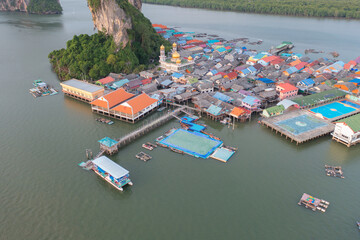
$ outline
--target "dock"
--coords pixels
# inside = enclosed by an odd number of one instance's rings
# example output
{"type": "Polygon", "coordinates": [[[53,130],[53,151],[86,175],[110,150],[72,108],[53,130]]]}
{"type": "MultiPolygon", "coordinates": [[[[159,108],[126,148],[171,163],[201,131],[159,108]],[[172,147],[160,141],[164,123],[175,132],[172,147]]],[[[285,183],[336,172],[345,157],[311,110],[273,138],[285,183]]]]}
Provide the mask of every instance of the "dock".
{"type": "Polygon", "coordinates": [[[327,209],[330,203],[324,200],[317,198],[314,197],[306,193],[304,193],[298,203],[298,205],[302,205],[306,207],[304,208],[309,208],[314,211],[319,210],[317,211],[325,212],[327,209]]]}
{"type": "Polygon", "coordinates": [[[325,165],[325,171],[327,176],[337,177],[340,178],[344,178],[342,168],[341,166],[333,166],[325,165]]]}
{"type": "Polygon", "coordinates": [[[153,158],[149,155],[143,152],[139,152],[141,153],[136,154],[136,158],[137,158],[145,162],[153,158]]]}
{"type": "Polygon", "coordinates": [[[297,145],[329,134],[334,131],[335,125],[330,122],[330,121],[318,118],[317,118],[312,114],[305,110],[300,110],[296,111],[293,111],[286,114],[260,120],[260,123],[273,131],[280,134],[282,136],[284,135],[287,139],[290,138],[291,142],[295,141],[297,145]]]}
{"type": "Polygon", "coordinates": [[[168,121],[169,121],[175,117],[180,114],[185,107],[184,106],[179,108],[178,108],[173,111],[168,113],[141,127],[122,137],[115,140],[113,141],[115,142],[110,145],[106,145],[102,144],[100,146],[101,151],[96,155],[96,159],[97,158],[103,155],[104,153],[113,154],[118,152],[119,148],[128,144],[140,137],[144,135],[154,129],[162,125],[168,121]]]}

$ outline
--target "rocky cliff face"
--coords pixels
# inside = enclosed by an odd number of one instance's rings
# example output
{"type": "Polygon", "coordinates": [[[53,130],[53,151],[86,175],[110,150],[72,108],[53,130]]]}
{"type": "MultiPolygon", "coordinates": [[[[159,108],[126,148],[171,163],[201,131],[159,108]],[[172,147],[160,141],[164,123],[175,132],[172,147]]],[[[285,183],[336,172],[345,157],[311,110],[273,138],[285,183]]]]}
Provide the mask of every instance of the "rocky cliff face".
{"type": "Polygon", "coordinates": [[[30,1],[31,0],[0,0],[0,11],[18,11],[27,12],[27,7],[30,1]]]}
{"type": "MultiPolygon", "coordinates": [[[[129,43],[128,29],[132,29],[132,19],[124,9],[119,6],[119,0],[103,0],[98,0],[96,9],[89,4],[89,7],[91,11],[94,25],[99,31],[102,31],[109,35],[112,35],[115,42],[119,47],[122,43],[123,48],[129,43]]],[[[128,0],[129,3],[139,10],[140,10],[142,5],[141,0],[128,0]]],[[[127,1],[125,0],[120,0],[121,1],[127,1]]]]}
{"type": "Polygon", "coordinates": [[[59,0],[0,0],[0,11],[16,11],[33,13],[40,14],[59,14],[62,12],[62,8],[60,4],[59,0]]]}

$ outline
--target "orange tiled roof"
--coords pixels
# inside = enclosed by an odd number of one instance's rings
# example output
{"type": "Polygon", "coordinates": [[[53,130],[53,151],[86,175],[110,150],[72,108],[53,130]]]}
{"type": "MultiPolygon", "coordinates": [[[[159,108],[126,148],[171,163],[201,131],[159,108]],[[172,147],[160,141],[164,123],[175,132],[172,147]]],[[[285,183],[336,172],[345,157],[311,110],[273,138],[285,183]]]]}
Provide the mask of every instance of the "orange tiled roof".
{"type": "Polygon", "coordinates": [[[294,66],[302,62],[300,61],[302,60],[298,59],[288,64],[291,66],[294,66]]]}
{"type": "Polygon", "coordinates": [[[147,94],[143,93],[134,98],[112,109],[114,110],[122,113],[131,114],[135,114],[158,101],[157,99],[154,99],[148,96],[147,94]]]}
{"type": "Polygon", "coordinates": [[[93,105],[105,108],[111,108],[120,103],[131,98],[132,97],[136,95],[127,92],[122,88],[120,88],[116,90],[97,99],[90,103],[93,105]]]}
{"type": "Polygon", "coordinates": [[[230,114],[230,115],[234,115],[234,116],[238,117],[244,114],[245,112],[245,110],[241,108],[237,107],[235,107],[230,114]]]}

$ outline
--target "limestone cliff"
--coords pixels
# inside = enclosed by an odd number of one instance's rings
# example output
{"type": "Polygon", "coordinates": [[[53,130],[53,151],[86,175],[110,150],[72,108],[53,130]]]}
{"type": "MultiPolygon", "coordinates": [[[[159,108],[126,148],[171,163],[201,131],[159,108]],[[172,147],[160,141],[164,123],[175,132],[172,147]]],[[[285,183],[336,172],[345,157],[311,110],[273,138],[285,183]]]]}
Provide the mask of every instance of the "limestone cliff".
{"type": "Polygon", "coordinates": [[[30,1],[31,0],[0,0],[0,11],[16,11],[27,12],[27,7],[30,1]]]}
{"type": "Polygon", "coordinates": [[[41,14],[58,14],[62,13],[62,8],[60,4],[59,0],[0,0],[0,11],[16,11],[32,13],[41,14]]]}
{"type": "MultiPolygon", "coordinates": [[[[100,31],[104,32],[109,35],[113,36],[114,41],[119,47],[121,43],[123,48],[129,43],[129,37],[128,30],[132,29],[133,27],[132,21],[131,17],[121,4],[127,1],[125,0],[88,0],[89,9],[90,9],[95,27],[100,31]]],[[[140,10],[142,5],[141,0],[128,0],[128,2],[138,10],[140,10]]]]}

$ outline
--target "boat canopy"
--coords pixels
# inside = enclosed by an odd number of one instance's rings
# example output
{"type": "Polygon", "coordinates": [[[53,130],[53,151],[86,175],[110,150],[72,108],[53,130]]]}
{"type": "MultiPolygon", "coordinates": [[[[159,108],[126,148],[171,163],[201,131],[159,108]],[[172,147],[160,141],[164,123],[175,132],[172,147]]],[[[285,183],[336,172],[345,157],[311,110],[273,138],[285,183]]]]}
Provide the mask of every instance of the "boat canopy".
{"type": "Polygon", "coordinates": [[[129,172],[129,171],[117,164],[110,159],[105,156],[100,156],[102,157],[96,158],[97,159],[93,160],[93,164],[105,171],[115,178],[118,179],[130,173],[129,172]]]}

